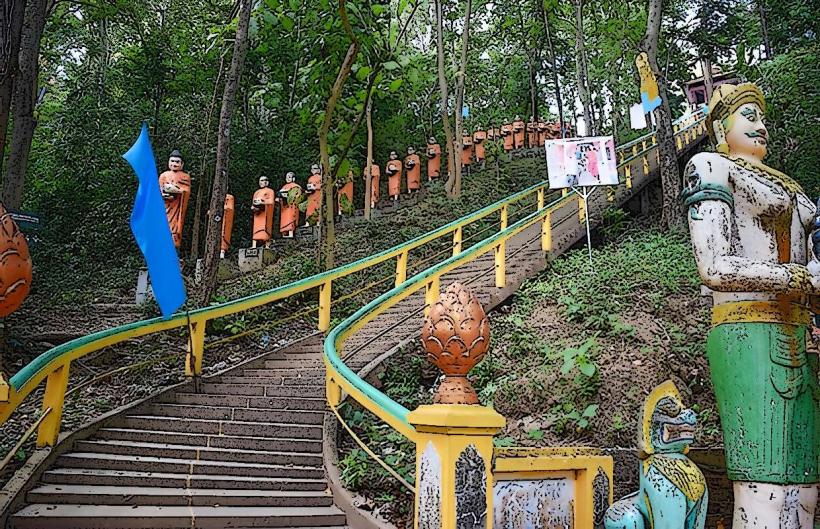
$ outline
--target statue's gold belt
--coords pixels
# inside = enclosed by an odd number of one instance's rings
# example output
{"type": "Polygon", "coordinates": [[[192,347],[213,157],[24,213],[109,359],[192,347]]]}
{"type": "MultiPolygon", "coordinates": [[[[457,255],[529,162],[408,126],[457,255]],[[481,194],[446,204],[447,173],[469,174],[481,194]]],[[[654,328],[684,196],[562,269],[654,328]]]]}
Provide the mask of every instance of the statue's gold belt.
{"type": "Polygon", "coordinates": [[[738,301],[714,306],[712,310],[712,326],[728,323],[773,323],[799,325],[806,325],[810,323],[810,313],[807,306],[790,302],[768,301],[738,301]]]}

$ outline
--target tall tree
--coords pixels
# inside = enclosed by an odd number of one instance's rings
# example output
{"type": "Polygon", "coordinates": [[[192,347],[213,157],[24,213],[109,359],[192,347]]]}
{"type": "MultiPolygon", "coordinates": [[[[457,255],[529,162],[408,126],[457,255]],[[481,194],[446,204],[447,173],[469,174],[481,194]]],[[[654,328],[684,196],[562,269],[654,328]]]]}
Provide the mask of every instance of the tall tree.
{"type": "Polygon", "coordinates": [[[543,2],[540,2],[541,10],[545,31],[545,35],[550,59],[551,71],[555,93],[556,102],[559,116],[559,123],[561,130],[562,137],[563,137],[565,128],[564,123],[563,103],[561,93],[555,49],[553,44],[551,28],[548,14],[543,2]]]}
{"type": "Polygon", "coordinates": [[[448,180],[448,193],[451,197],[458,198],[461,194],[462,180],[461,175],[462,169],[461,160],[461,156],[454,153],[461,153],[461,147],[463,124],[463,115],[465,80],[467,67],[471,12],[472,10],[472,0],[467,0],[466,3],[464,21],[462,32],[461,54],[458,69],[456,73],[455,131],[455,135],[453,147],[454,154],[454,174],[452,180],[448,180]],[[458,144],[458,148],[456,151],[456,144],[458,144]]]}
{"type": "Polygon", "coordinates": [[[594,120],[592,110],[592,104],[589,89],[589,81],[586,60],[585,40],[583,18],[583,12],[584,0],[573,0],[575,19],[575,41],[577,92],[582,105],[583,115],[587,135],[595,135],[594,120]]]}
{"type": "Polygon", "coordinates": [[[23,24],[26,0],[5,0],[0,11],[0,56],[0,168],[2,168],[2,161],[5,150],[6,136],[12,99],[13,87],[13,80],[17,72],[21,31],[23,24]]]}
{"type": "Polygon", "coordinates": [[[216,285],[217,271],[219,261],[224,203],[228,181],[229,157],[231,137],[231,124],[234,112],[237,88],[241,78],[248,46],[248,32],[254,0],[239,0],[240,4],[239,15],[231,62],[224,88],[219,121],[216,161],[212,186],[205,245],[203,276],[198,298],[199,305],[204,305],[208,303],[216,285]]]}
{"type": "Polygon", "coordinates": [[[445,185],[448,195],[452,196],[452,190],[455,186],[455,182],[456,162],[460,163],[459,157],[455,155],[456,151],[456,141],[451,126],[449,111],[449,94],[448,85],[444,63],[444,34],[442,0],[434,0],[434,4],[436,13],[436,37],[438,84],[439,84],[441,103],[441,117],[445,135],[445,139],[447,159],[447,167],[449,172],[448,179],[445,185]]]}
{"type": "Polygon", "coordinates": [[[657,127],[656,132],[658,144],[659,160],[659,167],[663,191],[663,197],[661,225],[664,228],[682,225],[683,217],[678,201],[682,186],[678,165],[671,114],[667,90],[667,81],[665,73],[658,66],[658,51],[662,20],[663,0],[649,0],[646,31],[640,46],[647,54],[650,67],[657,81],[662,104],[654,110],[657,127]]]}
{"type": "Polygon", "coordinates": [[[37,122],[34,113],[38,94],[37,87],[39,68],[40,45],[51,0],[33,0],[27,7],[20,40],[19,61],[19,73],[14,83],[12,103],[13,128],[8,166],[3,185],[3,202],[10,210],[19,209],[21,205],[28,162],[32,141],[37,122]]]}

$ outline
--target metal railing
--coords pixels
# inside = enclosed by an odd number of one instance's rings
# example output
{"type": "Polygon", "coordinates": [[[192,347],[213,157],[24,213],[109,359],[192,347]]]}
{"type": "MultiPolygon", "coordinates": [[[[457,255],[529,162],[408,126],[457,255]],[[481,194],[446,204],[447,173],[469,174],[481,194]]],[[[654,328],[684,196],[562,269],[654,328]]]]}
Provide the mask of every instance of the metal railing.
{"type": "MultiPolygon", "coordinates": [[[[38,427],[37,446],[52,446],[56,443],[60,428],[63,405],[67,389],[71,362],[96,351],[140,337],[166,331],[188,327],[190,337],[185,364],[185,375],[190,376],[201,376],[206,346],[206,326],[209,321],[233,315],[276,302],[313,289],[318,289],[318,305],[310,310],[318,312],[318,329],[326,332],[330,326],[333,297],[333,282],[355,273],[395,259],[396,263],[394,285],[398,287],[407,281],[408,258],[411,252],[426,244],[444,237],[452,237],[453,256],[444,263],[474,255],[477,247],[485,250],[496,241],[496,283],[502,287],[505,275],[505,253],[502,246],[509,237],[504,236],[517,230],[521,220],[507,227],[509,207],[537,195],[538,210],[524,218],[532,222],[548,218],[552,210],[544,206],[548,191],[548,182],[544,181],[513,194],[499,201],[411,240],[370,256],[289,284],[235,300],[175,315],[168,319],[156,318],[134,322],[75,339],[46,351],[16,373],[9,381],[8,398],[0,403],[0,424],[4,423],[23,401],[30,394],[45,380],[46,385],[41,408],[50,410],[38,427]],[[463,235],[465,228],[495,213],[499,214],[500,232],[465,251],[463,235]]],[[[358,378],[345,365],[334,365],[334,375],[338,381],[358,378]]],[[[401,412],[392,401],[379,398],[379,404],[392,411],[401,412]]],[[[363,324],[347,318],[346,336],[363,324]]],[[[679,134],[698,124],[693,119],[679,134]]],[[[572,194],[564,194],[560,201],[568,199],[572,194]]],[[[546,241],[550,233],[545,232],[541,240],[546,241]]],[[[402,298],[407,296],[399,292],[392,295],[402,298]]],[[[653,138],[651,133],[644,136],[644,140],[653,138]]],[[[426,271],[414,277],[425,276],[426,271]]],[[[403,433],[413,434],[405,428],[403,433]]],[[[438,294],[431,290],[428,295],[438,294]]]]}
{"type": "MultiPolygon", "coordinates": [[[[424,289],[426,307],[435,302],[439,295],[443,275],[490,252],[494,252],[495,287],[503,287],[505,283],[506,242],[533,225],[541,223],[540,236],[542,250],[550,250],[552,246],[552,230],[559,224],[551,222],[553,215],[570,200],[582,200],[573,190],[545,205],[547,182],[516,194],[533,193],[537,194],[537,210],[508,226],[505,220],[507,198],[492,206],[497,209],[501,206],[502,216],[498,231],[468,248],[454,253],[452,257],[417,274],[366,304],[331,330],[324,343],[324,361],[326,368],[326,393],[329,404],[341,421],[337,408],[341,404],[343,391],[365,408],[411,441],[416,442],[416,431],[408,421],[409,410],[358,376],[344,361],[352,355],[350,351],[342,354],[347,340],[371,321],[413,294],[424,289]]],[[[639,158],[644,158],[643,168],[645,176],[650,171],[645,156],[658,146],[651,133],[620,149],[633,152],[618,164],[618,169],[624,169],[629,187],[631,163],[639,158]],[[636,150],[638,145],[644,146],[641,151],[636,150]]],[[[676,149],[681,151],[705,132],[705,116],[700,111],[685,121],[675,122],[675,137],[681,140],[676,149]]],[[[576,215],[573,211],[560,222],[576,215]]],[[[409,315],[420,314],[420,310],[409,315]]]]}

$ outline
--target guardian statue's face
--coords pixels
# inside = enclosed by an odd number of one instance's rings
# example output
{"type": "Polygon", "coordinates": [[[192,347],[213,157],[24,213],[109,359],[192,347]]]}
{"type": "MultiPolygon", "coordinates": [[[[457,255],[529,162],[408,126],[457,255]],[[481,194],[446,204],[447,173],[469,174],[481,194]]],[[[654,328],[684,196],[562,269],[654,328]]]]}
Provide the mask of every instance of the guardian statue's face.
{"type": "Polygon", "coordinates": [[[768,133],[763,121],[764,113],[756,103],[747,103],[742,106],[724,122],[724,127],[727,131],[726,138],[730,153],[734,155],[748,155],[762,161],[767,152],[768,133]]]}
{"type": "Polygon", "coordinates": [[[170,157],[168,162],[168,166],[171,171],[181,171],[184,165],[182,159],[178,157],[170,157]]]}
{"type": "Polygon", "coordinates": [[[265,176],[259,178],[258,183],[260,188],[267,188],[269,185],[269,179],[265,176]]]}

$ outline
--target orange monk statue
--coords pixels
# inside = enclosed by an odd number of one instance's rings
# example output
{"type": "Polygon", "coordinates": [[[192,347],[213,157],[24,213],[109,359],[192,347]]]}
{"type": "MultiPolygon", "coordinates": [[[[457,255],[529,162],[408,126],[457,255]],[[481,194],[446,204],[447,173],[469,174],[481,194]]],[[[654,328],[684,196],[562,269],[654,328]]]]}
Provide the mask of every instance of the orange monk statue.
{"type": "Polygon", "coordinates": [[[321,170],[318,164],[311,165],[311,174],[308,179],[306,189],[308,196],[307,208],[305,213],[306,217],[305,226],[310,226],[312,222],[318,223],[318,217],[322,202],[321,186],[322,182],[321,170]]]}
{"type": "Polygon", "coordinates": [[[516,116],[514,121],[512,125],[514,140],[514,149],[520,149],[524,147],[525,133],[525,127],[524,123],[521,119],[520,116],[516,116]]]}
{"type": "MultiPolygon", "coordinates": [[[[376,207],[376,205],[380,197],[380,192],[379,188],[380,182],[380,167],[375,163],[371,163],[371,209],[376,207]]],[[[363,176],[366,180],[367,176],[367,171],[365,170],[363,176]]]]}
{"type": "Polygon", "coordinates": [[[427,151],[427,156],[428,160],[427,165],[427,171],[428,181],[432,181],[432,179],[440,177],[441,167],[441,148],[434,137],[430,137],[428,140],[427,151]]]}
{"type": "Polygon", "coordinates": [[[494,141],[496,137],[496,130],[491,126],[490,125],[487,129],[487,140],[492,141],[494,141]]]}
{"type": "Polygon", "coordinates": [[[406,176],[408,195],[418,191],[420,187],[420,183],[421,175],[420,177],[421,166],[419,157],[415,152],[415,150],[412,146],[407,149],[408,156],[404,159],[404,166],[406,170],[406,176]]]}
{"type": "Polygon", "coordinates": [[[353,215],[353,183],[354,173],[353,169],[350,169],[346,176],[338,178],[336,183],[337,189],[337,215],[341,217],[343,213],[349,215],[353,215]]]}
{"type": "Polygon", "coordinates": [[[273,190],[269,188],[269,180],[267,176],[261,176],[258,181],[259,189],[255,192],[253,196],[251,209],[253,214],[253,223],[252,248],[256,248],[259,243],[265,246],[268,245],[272,237],[272,231],[274,210],[275,194],[273,190]]]}
{"type": "Polygon", "coordinates": [[[389,159],[385,171],[388,176],[388,189],[389,195],[393,201],[397,201],[399,197],[401,188],[402,169],[402,164],[398,157],[396,151],[390,151],[389,159]]]}
{"type": "Polygon", "coordinates": [[[485,145],[484,145],[488,135],[487,131],[481,130],[476,130],[473,135],[473,141],[475,152],[475,158],[478,163],[483,163],[486,157],[485,150],[485,145]]]}
{"type": "Polygon", "coordinates": [[[526,125],[527,139],[527,147],[534,147],[538,145],[538,122],[535,121],[534,117],[531,116],[529,121],[526,125]]]}
{"type": "Polygon", "coordinates": [[[546,139],[548,139],[548,125],[545,121],[541,120],[537,124],[538,134],[538,146],[543,147],[546,139]]]}
{"type": "Polygon", "coordinates": [[[299,212],[298,205],[302,197],[302,188],[296,182],[296,178],[294,172],[287,172],[285,176],[286,182],[277,193],[277,200],[280,205],[280,225],[279,230],[283,237],[288,238],[293,238],[295,230],[299,223],[299,212]]]}
{"type": "Polygon", "coordinates": [[[174,150],[169,157],[168,166],[169,170],[162,173],[159,177],[159,185],[165,204],[167,218],[175,246],[179,249],[182,239],[182,233],[191,187],[191,179],[189,174],[183,171],[184,162],[179,150],[174,150]]]}
{"type": "Polygon", "coordinates": [[[235,197],[230,194],[226,194],[225,199],[222,226],[222,235],[220,257],[224,259],[226,252],[230,246],[234,218],[235,204],[235,197]]]}
{"type": "Polygon", "coordinates": [[[513,129],[512,124],[503,124],[500,130],[500,135],[503,139],[504,143],[504,148],[505,152],[509,152],[513,150],[514,146],[513,129]]]}
{"type": "Polygon", "coordinates": [[[470,134],[466,129],[462,133],[462,141],[461,162],[463,167],[468,167],[472,164],[473,154],[473,143],[472,138],[470,134]]]}

